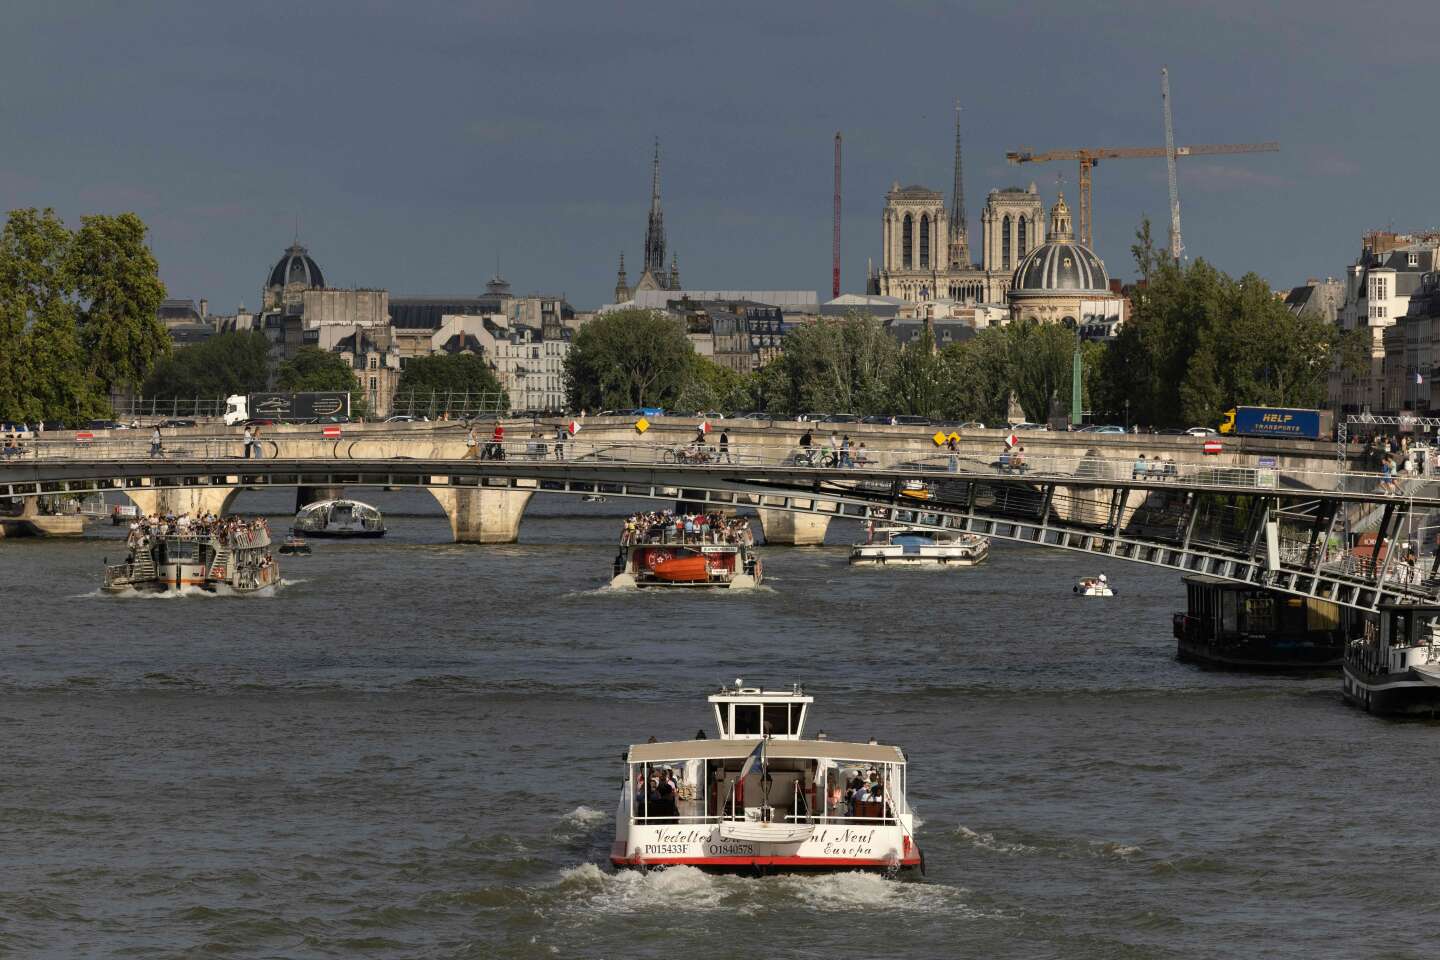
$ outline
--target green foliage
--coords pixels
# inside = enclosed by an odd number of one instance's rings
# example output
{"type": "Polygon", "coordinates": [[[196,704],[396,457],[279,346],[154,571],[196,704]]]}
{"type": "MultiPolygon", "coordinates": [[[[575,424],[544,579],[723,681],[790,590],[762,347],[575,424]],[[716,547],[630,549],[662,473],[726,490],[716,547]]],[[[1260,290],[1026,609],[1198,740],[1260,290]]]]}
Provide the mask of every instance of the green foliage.
{"type": "Polygon", "coordinates": [[[746,409],[752,404],[748,378],[705,357],[692,353],[690,374],[678,397],[676,409],[685,412],[716,410],[724,412],[746,409]]]}
{"type": "Polygon", "coordinates": [[[351,397],[351,412],[353,416],[365,416],[368,411],[365,395],[351,365],[341,355],[311,347],[301,349],[291,358],[280,365],[276,374],[276,385],[279,390],[294,392],[329,391],[348,391],[351,397]]]}
{"type": "Polygon", "coordinates": [[[91,372],[105,390],[141,384],[170,349],[170,336],[156,314],[166,290],[158,277],[158,263],[145,242],[147,228],[133,212],[115,216],[100,215],[83,217],[81,229],[73,235],[69,266],[80,301],[78,320],[81,340],[91,372]]]}
{"type": "Polygon", "coordinates": [[[693,350],[681,323],[657,311],[635,309],[614,311],[587,323],[577,332],[565,361],[568,397],[572,410],[653,406],[677,410],[697,368],[692,360],[693,350]]]}
{"type": "MultiPolygon", "coordinates": [[[[496,376],[482,357],[467,353],[457,353],[408,358],[397,385],[396,397],[429,398],[436,394],[503,394],[503,389],[496,376]]],[[[501,403],[502,408],[509,404],[501,403]]]]}
{"type": "MultiPolygon", "coordinates": [[[[89,343],[84,323],[96,314],[96,297],[121,281],[146,288],[146,276],[155,283],[153,260],[117,265],[101,253],[94,253],[94,237],[83,242],[50,210],[11,210],[0,236],[0,419],[75,421],[109,415],[108,387],[134,382],[112,378],[119,371],[144,367],[168,350],[168,341],[131,343],[107,335],[89,343]],[[92,272],[108,269],[111,281],[103,282],[92,272]]],[[[106,301],[101,309],[106,320],[96,320],[95,330],[133,320],[126,305],[106,301]]],[[[142,249],[144,229],[138,218],[125,214],[127,237],[136,229],[142,249]]],[[[153,323],[158,297],[148,308],[153,323]]]]}
{"type": "Polygon", "coordinates": [[[220,334],[199,343],[175,351],[158,365],[144,385],[144,396],[162,399],[222,398],[230,395],[257,392],[266,389],[268,378],[268,342],[263,333],[251,331],[220,334]]]}
{"type": "Polygon", "coordinates": [[[893,384],[900,349],[881,322],[870,316],[853,314],[842,319],[822,319],[791,331],[785,338],[783,355],[767,366],[776,368],[769,385],[778,388],[766,408],[778,413],[827,412],[874,414],[890,412],[893,384]]]}

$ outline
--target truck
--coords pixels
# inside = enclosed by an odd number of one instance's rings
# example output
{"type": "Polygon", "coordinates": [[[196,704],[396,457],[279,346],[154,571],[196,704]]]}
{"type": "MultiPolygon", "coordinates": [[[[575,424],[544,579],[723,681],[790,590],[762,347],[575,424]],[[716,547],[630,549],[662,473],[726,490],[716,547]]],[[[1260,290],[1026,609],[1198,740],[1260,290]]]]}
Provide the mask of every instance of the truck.
{"type": "Polygon", "coordinates": [[[350,393],[343,391],[320,391],[291,393],[273,392],[254,393],[227,397],[223,421],[227,426],[241,424],[251,420],[272,420],[278,423],[307,423],[333,417],[348,417],[350,412],[350,393]]]}
{"type": "Polygon", "coordinates": [[[1333,412],[1326,410],[1238,406],[1225,412],[1225,419],[1219,424],[1219,432],[1227,435],[1305,439],[1318,440],[1331,438],[1333,426],[1333,412]]]}

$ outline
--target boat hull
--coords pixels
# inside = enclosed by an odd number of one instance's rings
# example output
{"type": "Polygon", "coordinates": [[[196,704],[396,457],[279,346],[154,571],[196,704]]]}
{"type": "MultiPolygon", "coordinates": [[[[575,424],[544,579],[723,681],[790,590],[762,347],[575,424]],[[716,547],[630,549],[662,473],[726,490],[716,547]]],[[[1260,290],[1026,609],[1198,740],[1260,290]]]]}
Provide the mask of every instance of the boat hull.
{"type": "Polygon", "coordinates": [[[723,837],[717,824],[654,827],[631,824],[628,838],[614,841],[610,860],[616,868],[648,869],[670,866],[691,866],[709,871],[739,873],[772,873],[802,871],[864,871],[891,872],[922,867],[923,858],[918,845],[911,842],[899,826],[873,826],[820,825],[804,840],[769,842],[723,837]]]}
{"type": "Polygon", "coordinates": [[[374,539],[384,537],[386,530],[337,530],[315,529],[305,531],[305,535],[310,538],[339,539],[374,539]]]}
{"type": "Polygon", "coordinates": [[[1345,699],[1350,703],[1373,714],[1389,716],[1440,717],[1440,686],[1427,680],[1414,670],[1391,674],[1373,674],[1352,662],[1346,662],[1342,675],[1342,688],[1345,699]]]}

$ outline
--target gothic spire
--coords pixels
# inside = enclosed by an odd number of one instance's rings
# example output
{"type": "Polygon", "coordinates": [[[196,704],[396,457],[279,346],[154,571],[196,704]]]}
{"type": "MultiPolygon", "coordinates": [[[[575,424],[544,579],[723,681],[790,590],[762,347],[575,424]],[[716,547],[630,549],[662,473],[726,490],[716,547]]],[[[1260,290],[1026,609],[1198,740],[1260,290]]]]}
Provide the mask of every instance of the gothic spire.
{"type": "Polygon", "coordinates": [[[652,194],[644,250],[644,269],[649,271],[658,279],[665,271],[665,239],[660,194],[660,152],[658,136],[655,141],[652,178],[652,194]]]}
{"type": "Polygon", "coordinates": [[[957,100],[955,111],[954,180],[952,191],[952,207],[949,226],[949,257],[951,269],[968,268],[971,264],[968,243],[968,228],[966,222],[966,211],[964,198],[962,148],[960,117],[961,108],[957,100]]]}

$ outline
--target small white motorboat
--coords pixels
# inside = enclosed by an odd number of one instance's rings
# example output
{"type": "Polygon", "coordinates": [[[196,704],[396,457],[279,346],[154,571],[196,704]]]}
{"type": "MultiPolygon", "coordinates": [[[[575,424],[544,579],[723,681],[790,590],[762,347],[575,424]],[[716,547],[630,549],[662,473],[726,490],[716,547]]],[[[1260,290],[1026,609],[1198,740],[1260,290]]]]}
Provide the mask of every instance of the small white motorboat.
{"type": "Polygon", "coordinates": [[[1073,592],[1082,596],[1099,597],[1114,597],[1114,592],[1105,574],[1101,573],[1098,577],[1083,577],[1078,580],[1073,588],[1073,592]]]}
{"type": "Polygon", "coordinates": [[[870,532],[866,543],[852,545],[848,562],[852,565],[943,566],[964,567],[978,565],[988,557],[989,543],[986,539],[972,534],[947,531],[935,531],[899,526],[874,528],[870,532]]]}

